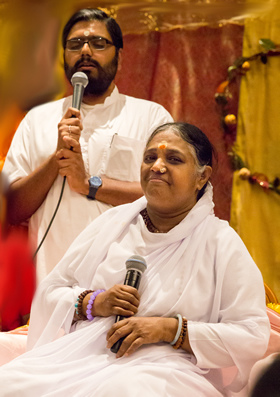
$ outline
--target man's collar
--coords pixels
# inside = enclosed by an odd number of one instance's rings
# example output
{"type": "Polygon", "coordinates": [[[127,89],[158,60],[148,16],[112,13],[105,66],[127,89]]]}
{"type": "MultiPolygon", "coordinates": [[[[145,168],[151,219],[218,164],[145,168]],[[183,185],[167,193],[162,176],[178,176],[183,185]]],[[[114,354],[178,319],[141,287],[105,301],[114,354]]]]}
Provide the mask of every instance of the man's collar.
{"type": "Polygon", "coordinates": [[[120,94],[119,93],[117,86],[115,86],[111,94],[105,98],[105,99],[104,103],[102,103],[94,105],[89,105],[82,102],[82,108],[87,109],[94,107],[96,108],[101,107],[107,107],[109,106],[118,100],[120,94]]]}

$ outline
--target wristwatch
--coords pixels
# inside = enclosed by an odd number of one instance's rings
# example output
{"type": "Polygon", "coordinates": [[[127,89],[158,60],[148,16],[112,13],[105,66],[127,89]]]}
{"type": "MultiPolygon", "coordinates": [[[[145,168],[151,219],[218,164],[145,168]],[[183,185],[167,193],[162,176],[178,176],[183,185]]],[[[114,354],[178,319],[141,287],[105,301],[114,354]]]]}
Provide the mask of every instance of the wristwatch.
{"type": "Polygon", "coordinates": [[[102,181],[101,177],[97,176],[91,176],[88,181],[89,183],[89,193],[87,196],[88,199],[93,200],[95,199],[95,196],[97,191],[100,186],[102,186],[102,181]]]}

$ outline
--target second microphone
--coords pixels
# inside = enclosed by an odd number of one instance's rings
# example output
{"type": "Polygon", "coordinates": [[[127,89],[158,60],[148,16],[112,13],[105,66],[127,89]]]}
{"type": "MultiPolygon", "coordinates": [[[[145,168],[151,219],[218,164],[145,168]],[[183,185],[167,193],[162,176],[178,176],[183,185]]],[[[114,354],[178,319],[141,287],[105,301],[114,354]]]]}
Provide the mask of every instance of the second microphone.
{"type": "MultiPolygon", "coordinates": [[[[124,285],[128,285],[133,287],[137,289],[138,290],[140,283],[142,275],[146,269],[148,267],[144,258],[138,255],[132,255],[126,262],[127,273],[124,281],[124,285]]],[[[117,353],[124,338],[121,338],[112,346],[110,350],[114,353],[117,353]]],[[[117,314],[115,322],[116,322],[120,321],[126,317],[119,315],[118,315],[117,314]]]]}

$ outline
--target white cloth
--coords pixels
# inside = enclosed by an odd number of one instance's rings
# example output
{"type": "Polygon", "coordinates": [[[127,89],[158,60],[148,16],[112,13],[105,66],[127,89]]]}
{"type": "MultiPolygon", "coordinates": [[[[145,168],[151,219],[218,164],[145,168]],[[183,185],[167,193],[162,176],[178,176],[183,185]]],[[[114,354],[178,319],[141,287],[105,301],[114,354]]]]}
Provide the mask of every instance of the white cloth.
{"type": "Polygon", "coordinates": [[[23,334],[13,334],[6,332],[0,332],[0,366],[5,364],[22,354],[26,351],[26,347],[27,335],[23,334]]]}
{"type": "Polygon", "coordinates": [[[269,322],[266,314],[264,286],[261,275],[240,238],[228,224],[213,216],[212,189],[208,187],[206,192],[181,223],[165,234],[149,233],[139,212],[147,205],[144,197],[132,203],[111,209],[100,216],[76,239],[62,260],[39,286],[32,306],[28,345],[29,351],[0,369],[1,396],[100,396],[188,396],[205,397],[229,395],[231,389],[237,391],[246,383],[251,367],[265,352],[269,337],[269,322]],[[133,254],[143,255],[147,263],[147,269],[143,275],[139,291],[141,298],[137,316],[173,316],[179,312],[188,319],[189,338],[195,357],[182,350],[176,351],[168,344],[162,343],[143,346],[131,356],[118,359],[106,347],[106,335],[115,319],[111,317],[107,318],[97,317],[92,322],[82,321],[71,327],[75,304],[78,294],[85,289],[108,289],[115,284],[122,283],[126,274],[125,261],[133,254]],[[237,375],[231,384],[224,388],[220,367],[236,367],[237,375]]]}
{"type": "MultiPolygon", "coordinates": [[[[114,179],[128,181],[139,181],[140,173],[140,167],[144,146],[148,137],[157,126],[166,122],[173,121],[169,113],[160,105],[153,102],[122,95],[115,86],[112,96],[107,97],[104,103],[92,106],[82,103],[81,110],[83,129],[80,140],[81,147],[86,170],[91,175],[99,175],[103,174],[114,179]]],[[[9,176],[11,182],[28,175],[43,163],[56,150],[58,131],[57,125],[72,102],[72,96],[34,108],[26,115],[15,134],[3,168],[9,176]]],[[[60,260],[77,235],[95,218],[112,206],[96,200],[92,201],[81,195],[70,190],[68,183],[66,184],[61,204],[47,237],[37,255],[37,275],[38,281],[42,280],[60,260]]],[[[31,218],[29,226],[30,240],[36,247],[41,240],[50,222],[58,201],[62,185],[62,177],[58,176],[43,203],[31,218]]]]}

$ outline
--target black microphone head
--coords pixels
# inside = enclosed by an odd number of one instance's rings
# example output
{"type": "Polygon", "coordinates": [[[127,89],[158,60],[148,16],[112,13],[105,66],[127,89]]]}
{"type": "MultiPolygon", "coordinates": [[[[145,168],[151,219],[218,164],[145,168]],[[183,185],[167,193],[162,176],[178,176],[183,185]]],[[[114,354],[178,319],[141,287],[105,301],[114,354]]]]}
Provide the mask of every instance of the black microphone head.
{"type": "Polygon", "coordinates": [[[129,258],[128,258],[126,262],[126,266],[127,270],[133,269],[137,270],[142,273],[146,270],[147,266],[146,262],[144,258],[138,255],[134,255],[129,258]]]}
{"type": "Polygon", "coordinates": [[[74,73],[71,79],[71,82],[72,86],[76,86],[74,85],[79,84],[81,85],[85,88],[88,84],[88,78],[86,74],[82,72],[78,72],[74,73]]]}

